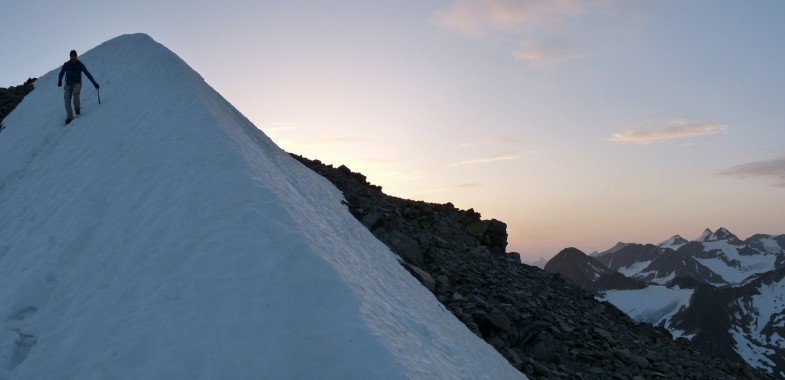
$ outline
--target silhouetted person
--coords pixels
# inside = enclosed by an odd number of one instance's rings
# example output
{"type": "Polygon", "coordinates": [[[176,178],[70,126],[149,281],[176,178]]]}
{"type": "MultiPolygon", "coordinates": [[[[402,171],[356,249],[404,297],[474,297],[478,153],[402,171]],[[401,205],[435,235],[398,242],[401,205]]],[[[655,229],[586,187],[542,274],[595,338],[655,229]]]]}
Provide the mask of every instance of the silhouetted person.
{"type": "Polygon", "coordinates": [[[97,90],[99,86],[81,61],[77,60],[77,54],[75,50],[70,51],[70,60],[64,63],[58,77],[58,87],[62,86],[62,79],[65,73],[66,81],[64,99],[67,115],[66,124],[70,123],[73,119],[71,100],[73,97],[73,105],[77,116],[80,114],[80,101],[81,79],[81,74],[83,71],[93,84],[97,90]]]}

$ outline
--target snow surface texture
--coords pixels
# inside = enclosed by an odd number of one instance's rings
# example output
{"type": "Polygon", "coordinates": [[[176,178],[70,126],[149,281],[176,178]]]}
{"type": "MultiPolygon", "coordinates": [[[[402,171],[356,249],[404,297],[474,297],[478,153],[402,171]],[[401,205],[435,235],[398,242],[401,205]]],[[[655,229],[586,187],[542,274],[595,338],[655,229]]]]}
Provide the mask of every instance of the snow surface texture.
{"type": "Polygon", "coordinates": [[[66,128],[61,88],[56,87],[58,67],[37,80],[35,89],[5,121],[6,127],[0,138],[0,379],[271,379],[524,378],[493,349],[470,332],[400,266],[393,254],[357,222],[341,204],[342,195],[327,181],[290,158],[173,53],[144,34],[119,36],[80,56],[101,86],[101,105],[88,81],[82,91],[82,115],[66,128]]]}
{"type": "MultiPolygon", "coordinates": [[[[669,328],[670,318],[680,310],[689,305],[690,298],[695,291],[691,289],[682,289],[678,287],[668,288],[664,286],[649,286],[643,289],[629,290],[610,290],[605,292],[604,296],[598,299],[610,302],[638,322],[644,322],[669,328]],[[641,300],[647,300],[643,304],[641,300]]],[[[679,330],[671,329],[675,336],[683,336],[679,330]]]]}

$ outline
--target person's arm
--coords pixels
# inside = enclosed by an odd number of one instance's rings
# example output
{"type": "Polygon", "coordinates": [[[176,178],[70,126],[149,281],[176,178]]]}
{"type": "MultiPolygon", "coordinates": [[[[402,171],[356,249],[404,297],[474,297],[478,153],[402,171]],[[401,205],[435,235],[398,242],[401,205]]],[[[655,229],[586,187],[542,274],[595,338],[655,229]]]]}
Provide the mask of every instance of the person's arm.
{"type": "Polygon", "coordinates": [[[96,82],[92,76],[86,68],[86,67],[82,62],[81,67],[81,69],[91,81],[96,88],[99,88],[99,86],[96,82]]]}
{"type": "Polygon", "coordinates": [[[59,88],[62,84],[62,79],[64,75],[65,71],[65,64],[64,64],[61,69],[58,78],[58,86],[59,88]]]}

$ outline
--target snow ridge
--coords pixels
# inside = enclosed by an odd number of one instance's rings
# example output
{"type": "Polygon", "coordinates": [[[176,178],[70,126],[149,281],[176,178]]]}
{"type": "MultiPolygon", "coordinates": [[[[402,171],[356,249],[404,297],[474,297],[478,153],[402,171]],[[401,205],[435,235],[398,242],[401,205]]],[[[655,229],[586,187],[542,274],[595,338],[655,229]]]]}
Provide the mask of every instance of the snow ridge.
{"type": "Polygon", "coordinates": [[[341,203],[342,195],[326,180],[302,166],[275,145],[171,51],[144,34],[134,34],[111,39],[80,57],[102,87],[102,105],[87,85],[82,92],[82,116],[63,128],[62,92],[55,85],[59,67],[36,80],[36,88],[6,119],[0,142],[0,219],[8,222],[0,226],[0,354],[9,365],[0,368],[0,378],[127,379],[296,378],[524,378],[494,350],[470,332],[400,266],[391,252],[350,215],[341,203]]]}

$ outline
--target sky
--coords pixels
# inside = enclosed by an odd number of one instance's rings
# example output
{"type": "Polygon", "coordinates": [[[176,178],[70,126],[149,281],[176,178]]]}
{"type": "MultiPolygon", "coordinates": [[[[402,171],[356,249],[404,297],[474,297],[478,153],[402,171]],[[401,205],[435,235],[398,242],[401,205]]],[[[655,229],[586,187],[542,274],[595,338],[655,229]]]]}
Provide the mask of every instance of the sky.
{"type": "MultiPolygon", "coordinates": [[[[785,2],[774,0],[747,2],[719,0],[685,1],[558,0],[330,1],[155,1],[114,2],[79,0],[69,2],[0,0],[5,33],[0,38],[4,58],[0,87],[16,85],[54,69],[67,60],[70,49],[82,52],[121,34],[143,32],[174,51],[284,150],[360,172],[390,195],[469,208],[508,224],[508,251],[518,251],[526,262],[549,257],[569,246],[588,252],[608,250],[618,241],[657,244],[676,234],[695,240],[705,228],[725,227],[743,239],[755,233],[785,234],[785,108],[780,104],[785,94],[785,24],[785,2]]],[[[97,77],[101,86],[112,86],[112,77],[97,77]]]]}

